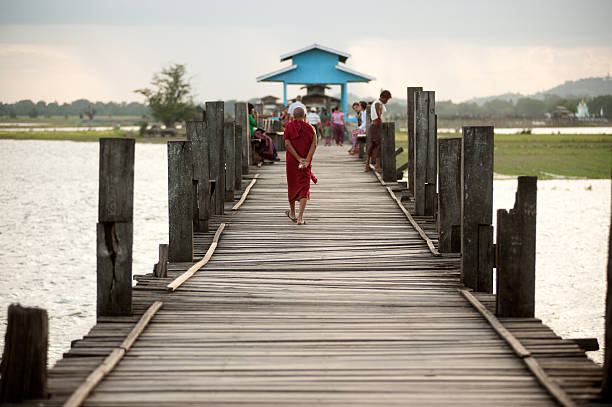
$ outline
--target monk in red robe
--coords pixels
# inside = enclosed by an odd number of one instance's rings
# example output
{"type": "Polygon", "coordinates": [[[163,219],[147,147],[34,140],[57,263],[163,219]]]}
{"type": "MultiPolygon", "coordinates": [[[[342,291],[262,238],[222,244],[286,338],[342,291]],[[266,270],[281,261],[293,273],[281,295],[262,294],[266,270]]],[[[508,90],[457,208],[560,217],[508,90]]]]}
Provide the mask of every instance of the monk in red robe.
{"type": "Polygon", "coordinates": [[[315,184],[317,181],[312,172],[312,160],[317,144],[317,139],[315,131],[313,127],[305,121],[306,113],[304,109],[300,107],[296,107],[293,112],[294,119],[285,126],[284,135],[286,150],[286,172],[288,188],[288,198],[291,210],[284,213],[293,221],[300,225],[306,224],[303,218],[304,212],[309,195],[310,184],[311,178],[315,184]],[[296,200],[300,202],[299,214],[296,218],[295,205],[296,200]]]}

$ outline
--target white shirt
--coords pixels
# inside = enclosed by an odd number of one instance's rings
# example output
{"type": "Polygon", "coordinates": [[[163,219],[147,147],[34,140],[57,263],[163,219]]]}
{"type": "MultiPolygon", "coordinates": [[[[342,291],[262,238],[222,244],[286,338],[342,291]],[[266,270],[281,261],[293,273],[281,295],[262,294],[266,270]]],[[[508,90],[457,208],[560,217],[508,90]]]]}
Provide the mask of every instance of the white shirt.
{"type": "Polygon", "coordinates": [[[381,104],[382,108],[382,111],[383,115],[386,111],[386,108],[384,103],[379,99],[378,98],[371,106],[371,120],[373,121],[379,118],[375,108],[376,104],[381,104]]]}
{"type": "Polygon", "coordinates": [[[313,112],[309,112],[306,117],[306,121],[313,126],[321,123],[321,120],[318,114],[313,112]]]}
{"type": "Polygon", "coordinates": [[[288,113],[293,117],[293,112],[296,107],[301,107],[303,108],[305,113],[307,112],[306,106],[301,102],[300,101],[296,101],[290,105],[288,109],[288,113]]]}
{"type": "Polygon", "coordinates": [[[366,111],[364,110],[363,109],[360,113],[361,120],[361,124],[358,128],[365,131],[366,129],[366,111]]]}

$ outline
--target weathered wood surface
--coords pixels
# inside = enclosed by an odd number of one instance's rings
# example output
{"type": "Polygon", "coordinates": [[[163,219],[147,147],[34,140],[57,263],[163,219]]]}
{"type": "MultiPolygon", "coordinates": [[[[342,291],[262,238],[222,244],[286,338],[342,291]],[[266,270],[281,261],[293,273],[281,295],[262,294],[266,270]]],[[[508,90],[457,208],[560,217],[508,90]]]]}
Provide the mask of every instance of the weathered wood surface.
{"type": "Polygon", "coordinates": [[[224,128],[224,102],[220,101],[215,102],[206,102],[206,129],[209,142],[209,170],[211,185],[211,196],[212,210],[214,214],[223,215],[223,210],[225,198],[225,177],[224,128]]]}
{"type": "Polygon", "coordinates": [[[395,140],[395,122],[384,122],[382,125],[381,155],[382,173],[383,180],[387,182],[397,182],[396,163],[395,140]]]}
{"type": "MultiPolygon", "coordinates": [[[[298,227],[282,213],[287,207],[283,164],[260,167],[260,176],[240,211],[225,211],[227,215],[213,217],[211,227],[229,223],[209,263],[184,283],[177,292],[168,295],[165,286],[192,266],[194,261],[169,263],[167,279],[139,275],[134,294],[136,312],[143,312],[154,300],[163,300],[164,305],[117,367],[97,386],[83,405],[91,406],[150,405],[239,405],[248,406],[293,405],[359,406],[452,405],[456,406],[555,405],[552,399],[509,346],[459,292],[459,259],[435,257],[373,174],[363,172],[363,163],[340,147],[319,148],[313,166],[320,183],[311,188],[311,200],[304,216],[310,224],[298,227]]],[[[537,320],[532,318],[501,321],[540,362],[544,369],[576,402],[588,402],[595,397],[602,370],[587,359],[575,343],[562,340],[537,320]]],[[[128,334],[137,317],[105,318],[81,341],[76,341],[67,356],[50,371],[51,404],[63,400],[128,334]]],[[[211,247],[212,232],[195,234],[194,257],[199,259],[211,247]]],[[[414,216],[430,236],[437,236],[432,218],[414,216]]],[[[412,200],[405,205],[413,212],[412,200]]]]}
{"type": "Polygon", "coordinates": [[[492,244],[493,239],[491,230],[493,206],[493,167],[494,131],[492,126],[465,126],[463,130],[462,144],[461,179],[461,204],[462,234],[461,245],[462,261],[461,270],[462,282],[468,287],[481,292],[492,292],[492,264],[488,261],[483,264],[480,260],[489,260],[487,255],[492,248],[485,246],[487,242],[492,244]]]}
{"type": "Polygon", "coordinates": [[[49,331],[48,326],[48,316],[47,311],[39,308],[31,308],[23,307],[18,304],[13,304],[8,307],[7,323],[2,360],[0,364],[0,404],[8,402],[20,402],[26,399],[47,398],[47,356],[49,331]]]}
{"type": "Polygon", "coordinates": [[[421,87],[407,87],[407,134],[408,138],[407,143],[407,151],[408,159],[407,163],[408,173],[408,190],[410,195],[414,197],[414,149],[415,143],[414,139],[415,135],[415,93],[424,89],[421,87]]]}
{"type": "Polygon", "coordinates": [[[232,202],[234,198],[235,180],[235,125],[234,121],[229,121],[224,123],[224,143],[225,165],[225,194],[224,201],[232,202]]]}
{"type": "Polygon", "coordinates": [[[124,139],[102,138],[99,143],[100,147],[99,158],[99,193],[98,218],[99,222],[133,222],[134,171],[135,139],[124,139]]]}
{"type": "Polygon", "coordinates": [[[209,140],[205,121],[188,121],[186,127],[186,132],[187,138],[191,143],[191,152],[193,168],[193,172],[192,176],[193,180],[193,223],[194,231],[199,232],[208,232],[208,224],[211,214],[210,179],[210,172],[209,168],[210,164],[209,155],[209,140]]]}
{"type": "Polygon", "coordinates": [[[436,134],[434,112],[435,114],[435,92],[431,91],[417,91],[415,94],[415,125],[414,148],[414,188],[415,210],[416,214],[420,216],[433,216],[434,206],[433,200],[435,192],[436,176],[436,134]]]}
{"type": "Polygon", "coordinates": [[[439,193],[438,197],[439,221],[439,250],[443,253],[460,252],[460,233],[456,233],[461,223],[461,138],[446,138],[444,139],[439,139],[439,193]]]}
{"type": "Polygon", "coordinates": [[[193,175],[191,141],[168,141],[168,173],[169,227],[169,260],[173,262],[180,261],[191,261],[193,257],[193,187],[192,183],[193,175]]]}
{"type": "Polygon", "coordinates": [[[252,163],[250,138],[249,129],[248,108],[247,103],[243,102],[235,103],[235,115],[236,125],[240,127],[241,132],[242,160],[242,174],[245,175],[249,173],[249,167],[252,163]]]}
{"type": "Polygon", "coordinates": [[[537,177],[528,177],[524,176],[518,178],[518,186],[514,208],[509,211],[503,209],[497,210],[497,308],[496,315],[504,317],[535,317],[535,280],[536,238],[537,184],[537,177]]]}
{"type": "Polygon", "coordinates": [[[242,181],[242,166],[243,161],[242,159],[243,149],[242,142],[243,144],[242,126],[237,122],[235,122],[234,144],[235,146],[234,155],[235,153],[234,182],[234,191],[240,190],[242,181]]]}

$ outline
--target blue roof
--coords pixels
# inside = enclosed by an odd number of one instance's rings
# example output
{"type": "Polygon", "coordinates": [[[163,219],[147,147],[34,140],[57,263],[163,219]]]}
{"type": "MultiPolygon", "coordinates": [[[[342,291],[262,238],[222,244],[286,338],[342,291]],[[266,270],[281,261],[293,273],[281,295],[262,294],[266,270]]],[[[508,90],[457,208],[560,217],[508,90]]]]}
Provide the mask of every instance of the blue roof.
{"type": "Polygon", "coordinates": [[[290,59],[292,60],[292,64],[281,69],[256,78],[258,82],[284,82],[288,84],[341,84],[349,82],[368,82],[375,79],[374,77],[361,73],[355,71],[343,65],[351,54],[349,54],[338,51],[317,44],[313,44],[309,46],[296,51],[285,54],[281,56],[281,62],[290,59]]]}

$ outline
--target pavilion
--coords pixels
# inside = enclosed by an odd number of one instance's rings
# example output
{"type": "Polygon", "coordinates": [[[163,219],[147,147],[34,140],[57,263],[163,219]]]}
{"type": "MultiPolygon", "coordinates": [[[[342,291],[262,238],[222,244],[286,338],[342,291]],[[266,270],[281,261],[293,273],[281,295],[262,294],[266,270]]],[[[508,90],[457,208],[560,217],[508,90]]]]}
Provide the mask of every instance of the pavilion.
{"type": "Polygon", "coordinates": [[[368,82],[376,78],[357,72],[344,66],[350,54],[328,48],[318,44],[313,44],[302,49],[285,54],[280,57],[281,62],[291,59],[291,65],[270,73],[257,77],[257,82],[283,82],[283,104],[287,105],[287,85],[321,85],[323,90],[328,85],[341,85],[341,95],[340,106],[344,112],[348,113],[347,86],[349,82],[368,82]]]}

